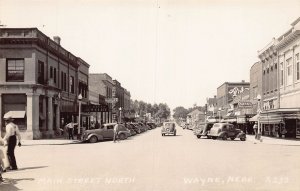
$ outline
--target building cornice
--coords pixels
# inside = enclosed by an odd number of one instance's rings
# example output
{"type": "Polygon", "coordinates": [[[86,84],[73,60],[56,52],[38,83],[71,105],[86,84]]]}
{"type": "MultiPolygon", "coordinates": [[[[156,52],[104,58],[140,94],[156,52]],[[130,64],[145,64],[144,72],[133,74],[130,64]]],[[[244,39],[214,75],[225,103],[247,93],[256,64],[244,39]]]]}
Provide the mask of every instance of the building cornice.
{"type": "Polygon", "coordinates": [[[61,59],[62,59],[69,63],[73,66],[77,68],[81,65],[83,65],[89,68],[89,64],[88,64],[83,60],[81,58],[77,57],[65,49],[59,44],[58,44],[40,31],[36,28],[2,28],[0,31],[0,44],[7,44],[11,45],[22,44],[35,44],[50,52],[61,59]]]}

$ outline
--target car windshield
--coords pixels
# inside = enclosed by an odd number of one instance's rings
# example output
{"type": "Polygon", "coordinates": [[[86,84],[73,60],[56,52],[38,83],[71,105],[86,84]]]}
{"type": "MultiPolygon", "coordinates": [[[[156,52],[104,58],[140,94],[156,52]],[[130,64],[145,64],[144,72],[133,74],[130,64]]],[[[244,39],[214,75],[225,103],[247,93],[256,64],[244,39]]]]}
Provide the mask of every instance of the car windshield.
{"type": "Polygon", "coordinates": [[[175,127],[175,124],[173,123],[167,123],[166,122],[165,127],[169,128],[167,127],[171,128],[175,127]]]}

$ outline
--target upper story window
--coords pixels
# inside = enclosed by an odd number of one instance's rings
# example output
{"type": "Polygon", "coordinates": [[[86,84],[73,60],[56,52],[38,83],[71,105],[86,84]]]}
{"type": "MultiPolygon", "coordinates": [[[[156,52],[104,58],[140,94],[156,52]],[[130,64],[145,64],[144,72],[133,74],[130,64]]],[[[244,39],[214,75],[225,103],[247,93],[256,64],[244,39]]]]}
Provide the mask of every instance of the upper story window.
{"type": "Polygon", "coordinates": [[[56,83],[57,79],[57,72],[56,68],[55,68],[51,66],[50,67],[50,79],[53,79],[53,82],[56,83]]]}
{"type": "Polygon", "coordinates": [[[283,64],[284,63],[280,63],[280,85],[283,86],[284,78],[283,64]]]}
{"type": "Polygon", "coordinates": [[[300,80],[300,66],[299,57],[299,53],[297,53],[296,56],[296,80],[300,80]]]}
{"type": "Polygon", "coordinates": [[[44,84],[45,83],[44,76],[44,62],[40,61],[38,61],[38,83],[40,84],[44,84]]]}
{"type": "Polygon", "coordinates": [[[74,94],[75,92],[75,88],[74,77],[72,76],[70,76],[70,92],[74,94]]]}
{"type": "Polygon", "coordinates": [[[287,70],[287,85],[291,85],[292,83],[293,78],[292,71],[292,59],[290,58],[286,60],[287,70]]]}
{"type": "Polygon", "coordinates": [[[7,59],[6,81],[24,81],[24,59],[7,59]]]}

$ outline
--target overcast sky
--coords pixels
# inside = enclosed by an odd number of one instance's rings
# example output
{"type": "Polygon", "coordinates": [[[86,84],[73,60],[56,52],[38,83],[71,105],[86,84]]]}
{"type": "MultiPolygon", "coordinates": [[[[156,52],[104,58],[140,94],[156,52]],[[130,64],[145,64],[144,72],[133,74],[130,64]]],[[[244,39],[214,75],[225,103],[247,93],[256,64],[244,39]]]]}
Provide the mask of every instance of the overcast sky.
{"type": "Polygon", "coordinates": [[[90,64],[90,73],[106,73],[120,82],[122,86],[131,92],[132,99],[142,100],[151,103],[167,103],[172,109],[177,106],[191,107],[195,104],[204,105],[207,97],[212,97],[216,94],[217,88],[225,82],[238,82],[244,80],[249,81],[249,75],[250,67],[258,60],[257,51],[263,48],[271,41],[273,37],[278,37],[290,28],[290,24],[300,16],[300,0],[294,0],[195,0],[121,0],[117,1],[108,0],[0,0],[0,22],[8,27],[36,27],[49,37],[60,36],[62,46],[75,55],[80,57],[90,64]]]}

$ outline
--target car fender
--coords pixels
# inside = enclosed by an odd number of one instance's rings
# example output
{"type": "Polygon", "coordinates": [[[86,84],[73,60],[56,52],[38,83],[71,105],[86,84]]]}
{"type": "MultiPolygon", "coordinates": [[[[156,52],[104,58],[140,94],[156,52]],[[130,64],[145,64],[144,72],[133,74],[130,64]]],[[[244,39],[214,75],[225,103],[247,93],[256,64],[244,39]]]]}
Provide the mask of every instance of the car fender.
{"type": "Polygon", "coordinates": [[[239,133],[238,133],[236,137],[239,138],[246,138],[246,134],[242,132],[241,132],[239,133]]]}
{"type": "Polygon", "coordinates": [[[221,132],[217,135],[220,137],[222,137],[227,133],[225,132],[221,132]]]}
{"type": "Polygon", "coordinates": [[[87,138],[88,141],[92,136],[96,136],[98,140],[98,141],[102,141],[103,140],[103,136],[92,133],[93,134],[89,134],[87,138]]]}

